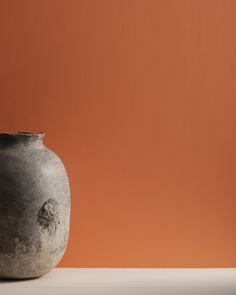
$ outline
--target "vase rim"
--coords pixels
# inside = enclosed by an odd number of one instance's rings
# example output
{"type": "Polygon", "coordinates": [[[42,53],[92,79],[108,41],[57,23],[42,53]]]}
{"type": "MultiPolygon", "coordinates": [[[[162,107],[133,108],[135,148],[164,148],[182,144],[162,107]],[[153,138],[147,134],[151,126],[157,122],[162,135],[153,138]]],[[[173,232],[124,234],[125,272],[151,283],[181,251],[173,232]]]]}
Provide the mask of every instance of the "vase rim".
{"type": "Polygon", "coordinates": [[[19,131],[15,132],[0,132],[0,136],[6,136],[23,137],[28,138],[32,137],[36,138],[41,139],[45,136],[45,133],[43,132],[28,132],[22,131],[19,131]]]}

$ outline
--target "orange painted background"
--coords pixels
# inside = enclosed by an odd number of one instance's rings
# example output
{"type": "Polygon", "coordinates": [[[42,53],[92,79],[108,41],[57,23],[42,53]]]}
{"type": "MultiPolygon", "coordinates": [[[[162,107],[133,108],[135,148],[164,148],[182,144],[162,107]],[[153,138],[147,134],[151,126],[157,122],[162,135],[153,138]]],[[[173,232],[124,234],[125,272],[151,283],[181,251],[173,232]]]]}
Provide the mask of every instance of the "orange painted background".
{"type": "Polygon", "coordinates": [[[65,257],[59,265],[65,267],[236,267],[236,67],[236,1],[231,0],[76,0],[0,0],[0,131],[46,131],[45,143],[62,157],[69,173],[72,193],[72,213],[70,242],[65,257]]]}

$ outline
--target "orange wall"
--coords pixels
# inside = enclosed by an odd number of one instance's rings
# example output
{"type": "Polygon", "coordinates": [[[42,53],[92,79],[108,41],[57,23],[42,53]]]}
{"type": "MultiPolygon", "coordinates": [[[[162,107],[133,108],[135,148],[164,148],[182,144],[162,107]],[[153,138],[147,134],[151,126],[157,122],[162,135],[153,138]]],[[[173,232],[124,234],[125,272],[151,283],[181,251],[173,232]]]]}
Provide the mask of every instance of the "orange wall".
{"type": "Polygon", "coordinates": [[[45,143],[62,157],[69,173],[72,191],[72,209],[71,232],[69,247],[60,266],[69,267],[236,267],[236,102],[236,0],[44,0],[0,0],[0,127],[2,131],[46,131],[45,143]]]}

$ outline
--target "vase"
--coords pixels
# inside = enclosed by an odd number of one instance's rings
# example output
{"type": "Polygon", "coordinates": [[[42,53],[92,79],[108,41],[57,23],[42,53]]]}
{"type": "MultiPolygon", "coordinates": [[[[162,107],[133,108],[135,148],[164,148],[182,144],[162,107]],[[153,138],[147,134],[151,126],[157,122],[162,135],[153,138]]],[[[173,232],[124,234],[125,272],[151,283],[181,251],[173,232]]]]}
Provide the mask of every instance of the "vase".
{"type": "Polygon", "coordinates": [[[13,133],[0,133],[0,278],[7,279],[24,279],[40,277],[53,269],[61,259],[65,251],[67,245],[69,230],[70,208],[70,193],[68,177],[61,159],[52,151],[43,144],[44,133],[17,132],[13,133]]]}

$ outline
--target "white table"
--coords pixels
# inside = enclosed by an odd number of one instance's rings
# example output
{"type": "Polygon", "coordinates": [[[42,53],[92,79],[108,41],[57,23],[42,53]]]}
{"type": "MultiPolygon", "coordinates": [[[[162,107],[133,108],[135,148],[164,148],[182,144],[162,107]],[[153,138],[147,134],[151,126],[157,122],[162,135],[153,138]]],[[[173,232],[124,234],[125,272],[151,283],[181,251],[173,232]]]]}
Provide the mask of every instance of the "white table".
{"type": "Polygon", "coordinates": [[[142,268],[136,269],[126,269],[112,268],[114,269],[68,268],[66,269],[58,268],[41,278],[32,280],[22,281],[0,281],[0,295],[7,295],[60,295],[115,295],[120,294],[125,295],[138,294],[147,295],[152,294],[159,295],[180,294],[197,295],[203,294],[236,295],[236,269],[151,269],[146,269],[142,268]]]}

